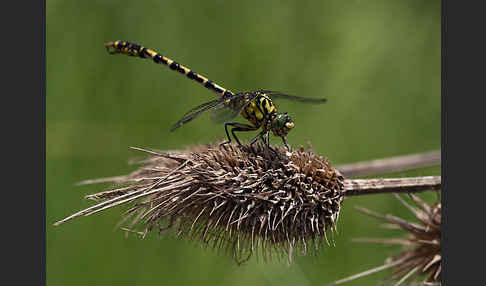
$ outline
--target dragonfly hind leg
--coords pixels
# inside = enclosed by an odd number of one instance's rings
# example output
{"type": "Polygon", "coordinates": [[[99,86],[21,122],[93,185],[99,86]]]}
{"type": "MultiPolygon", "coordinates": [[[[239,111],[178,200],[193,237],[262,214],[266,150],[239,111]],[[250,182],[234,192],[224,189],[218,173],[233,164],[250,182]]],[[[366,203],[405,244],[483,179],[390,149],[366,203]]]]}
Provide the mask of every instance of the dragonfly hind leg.
{"type": "Polygon", "coordinates": [[[231,133],[236,141],[237,141],[238,145],[242,145],[235,133],[237,131],[254,131],[258,129],[259,128],[246,124],[245,124],[234,122],[228,122],[226,123],[225,124],[225,130],[227,137],[228,140],[220,144],[220,146],[228,144],[232,141],[228,131],[228,126],[231,126],[231,133]]]}

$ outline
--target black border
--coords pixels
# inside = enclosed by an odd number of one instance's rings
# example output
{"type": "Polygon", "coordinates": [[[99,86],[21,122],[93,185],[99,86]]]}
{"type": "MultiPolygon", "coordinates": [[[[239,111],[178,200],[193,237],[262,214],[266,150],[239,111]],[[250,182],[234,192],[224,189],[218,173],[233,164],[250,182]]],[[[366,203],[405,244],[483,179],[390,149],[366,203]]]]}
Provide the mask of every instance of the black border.
{"type": "Polygon", "coordinates": [[[45,83],[46,76],[45,67],[46,56],[45,49],[45,27],[46,5],[45,0],[33,2],[31,6],[23,2],[9,1],[2,3],[2,16],[0,20],[2,24],[2,98],[1,107],[2,131],[1,135],[2,153],[2,211],[2,260],[4,265],[2,271],[2,285],[46,285],[46,258],[45,159],[45,98],[46,94],[45,83]],[[36,232],[40,220],[40,234],[36,232]]]}
{"type": "Polygon", "coordinates": [[[41,73],[41,80],[40,84],[41,90],[41,104],[40,102],[42,116],[41,123],[42,134],[41,135],[41,160],[43,164],[42,168],[41,177],[42,184],[41,201],[41,240],[40,238],[41,246],[41,285],[46,285],[46,202],[45,204],[46,196],[46,190],[45,186],[46,174],[46,102],[46,0],[41,0],[41,34],[40,39],[41,45],[40,49],[41,57],[40,65],[41,73]]]}
{"type": "Polygon", "coordinates": [[[442,118],[441,131],[441,162],[442,160],[441,169],[441,182],[442,186],[441,193],[442,215],[441,230],[441,249],[442,261],[441,279],[443,285],[447,285],[448,277],[446,261],[447,260],[447,230],[448,226],[447,219],[447,189],[447,178],[446,174],[447,170],[446,165],[447,160],[446,149],[447,151],[446,142],[446,132],[445,128],[448,124],[447,120],[445,106],[446,108],[446,75],[447,77],[446,69],[447,65],[446,60],[446,54],[447,24],[446,20],[447,10],[447,5],[445,0],[443,0],[441,7],[441,114],[442,118]]]}
{"type": "Polygon", "coordinates": [[[484,10],[480,5],[470,5],[474,3],[483,4],[479,1],[444,1],[442,3],[442,110],[442,216],[441,239],[442,269],[441,276],[443,285],[484,285],[484,261],[483,257],[484,239],[483,233],[485,201],[483,197],[485,192],[484,187],[480,185],[484,176],[484,158],[482,154],[486,143],[481,136],[484,130],[484,105],[478,101],[485,97],[484,82],[485,46],[482,42],[485,33],[484,10]]]}

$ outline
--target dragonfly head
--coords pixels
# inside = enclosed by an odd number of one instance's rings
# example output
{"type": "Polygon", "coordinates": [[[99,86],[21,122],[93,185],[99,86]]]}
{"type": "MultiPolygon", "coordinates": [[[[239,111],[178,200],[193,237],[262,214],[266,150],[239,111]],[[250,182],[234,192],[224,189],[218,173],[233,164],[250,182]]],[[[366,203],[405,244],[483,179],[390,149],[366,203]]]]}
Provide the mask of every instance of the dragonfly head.
{"type": "Polygon", "coordinates": [[[291,117],[286,113],[278,113],[272,122],[271,127],[272,133],[276,136],[285,137],[294,126],[294,123],[291,117]]]}

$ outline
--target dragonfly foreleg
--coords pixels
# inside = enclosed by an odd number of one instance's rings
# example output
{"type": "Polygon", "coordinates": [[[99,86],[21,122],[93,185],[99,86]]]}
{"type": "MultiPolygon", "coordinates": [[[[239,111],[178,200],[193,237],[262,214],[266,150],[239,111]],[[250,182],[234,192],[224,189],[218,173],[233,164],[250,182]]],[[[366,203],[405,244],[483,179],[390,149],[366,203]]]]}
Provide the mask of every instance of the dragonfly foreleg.
{"type": "Polygon", "coordinates": [[[289,144],[288,146],[288,144],[285,137],[283,136],[281,136],[282,139],[284,144],[290,153],[291,151],[292,153],[292,150],[290,146],[289,144]]]}
{"type": "Polygon", "coordinates": [[[282,158],[281,154],[271,147],[269,143],[269,139],[270,135],[268,130],[265,135],[265,137],[262,137],[262,140],[267,148],[272,152],[278,157],[281,159],[283,159],[282,158]]]}

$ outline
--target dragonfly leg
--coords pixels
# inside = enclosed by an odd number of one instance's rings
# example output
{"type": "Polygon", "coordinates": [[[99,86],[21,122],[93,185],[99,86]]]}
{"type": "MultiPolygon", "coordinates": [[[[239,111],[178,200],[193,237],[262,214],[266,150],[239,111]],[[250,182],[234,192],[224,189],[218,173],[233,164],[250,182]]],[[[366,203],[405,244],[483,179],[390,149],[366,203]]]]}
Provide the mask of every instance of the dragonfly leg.
{"type": "Polygon", "coordinates": [[[251,147],[258,139],[262,139],[263,142],[266,142],[263,139],[263,137],[266,131],[263,131],[261,132],[251,140],[250,145],[251,147]]]}
{"type": "Polygon", "coordinates": [[[228,122],[226,123],[225,124],[225,130],[227,137],[228,140],[220,144],[220,146],[223,145],[228,144],[231,142],[231,138],[228,131],[228,126],[231,126],[231,132],[234,138],[240,146],[242,145],[235,133],[235,131],[253,131],[259,129],[255,127],[247,124],[238,123],[234,122],[228,122]]]}
{"type": "Polygon", "coordinates": [[[269,134],[268,130],[263,138],[262,136],[262,140],[264,140],[264,144],[265,144],[267,148],[271,149],[270,145],[269,144],[269,134]]]}
{"type": "Polygon", "coordinates": [[[265,138],[262,137],[262,140],[264,140],[264,143],[268,149],[269,150],[272,152],[278,157],[282,159],[281,154],[271,147],[269,143],[269,138],[270,136],[268,130],[265,135],[265,138]]]}
{"type": "Polygon", "coordinates": [[[263,136],[265,132],[266,131],[261,131],[258,135],[253,138],[250,143],[250,148],[253,153],[255,153],[254,149],[253,148],[253,144],[257,142],[258,140],[258,139],[262,138],[262,142],[263,140],[263,136]]]}
{"type": "Polygon", "coordinates": [[[261,132],[251,140],[250,145],[251,146],[255,143],[256,143],[257,140],[260,139],[261,135],[262,137],[262,132],[261,132]]]}
{"type": "Polygon", "coordinates": [[[285,137],[283,136],[281,136],[282,139],[284,144],[290,153],[291,151],[292,153],[292,150],[290,146],[288,144],[285,137]]]}

